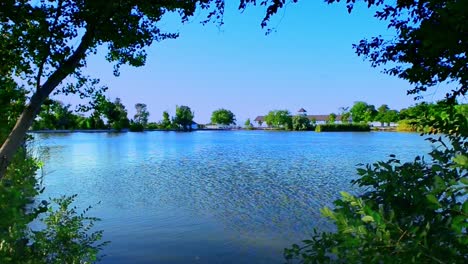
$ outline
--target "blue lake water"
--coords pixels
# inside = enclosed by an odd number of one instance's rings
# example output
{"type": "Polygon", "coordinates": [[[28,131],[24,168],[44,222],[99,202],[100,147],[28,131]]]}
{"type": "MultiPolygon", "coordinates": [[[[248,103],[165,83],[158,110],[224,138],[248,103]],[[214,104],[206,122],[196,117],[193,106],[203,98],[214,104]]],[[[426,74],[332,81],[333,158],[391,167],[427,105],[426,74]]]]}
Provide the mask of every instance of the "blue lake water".
{"type": "Polygon", "coordinates": [[[319,209],[329,204],[339,196],[339,191],[360,192],[348,182],[356,177],[356,165],[386,159],[389,154],[395,154],[401,159],[407,161],[430,150],[430,145],[417,134],[382,132],[355,133],[276,132],[258,131],[201,131],[190,133],[160,132],[132,133],[103,133],[35,134],[37,147],[43,152],[41,158],[45,161],[44,198],[78,194],[77,205],[82,208],[92,204],[90,215],[103,218],[97,227],[105,231],[104,239],[112,241],[103,252],[106,256],[101,263],[283,263],[282,253],[284,248],[307,238],[314,228],[323,229],[331,228],[329,223],[320,217],[319,209]]]}

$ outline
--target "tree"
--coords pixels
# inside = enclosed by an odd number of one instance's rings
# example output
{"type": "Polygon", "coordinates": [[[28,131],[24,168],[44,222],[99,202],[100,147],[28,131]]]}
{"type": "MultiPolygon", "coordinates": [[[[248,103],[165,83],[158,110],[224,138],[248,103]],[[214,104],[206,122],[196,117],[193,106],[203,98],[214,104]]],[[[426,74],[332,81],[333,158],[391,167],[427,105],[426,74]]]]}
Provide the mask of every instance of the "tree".
{"type": "Polygon", "coordinates": [[[182,105],[183,106],[176,106],[176,115],[174,119],[174,123],[178,126],[178,128],[183,130],[184,131],[190,131],[192,130],[192,126],[194,115],[195,114],[191,111],[190,107],[182,105]]]}
{"type": "Polygon", "coordinates": [[[390,109],[387,104],[383,104],[377,109],[378,113],[385,113],[390,110],[390,109]]]}
{"type": "Polygon", "coordinates": [[[287,110],[273,110],[268,113],[265,117],[265,122],[266,122],[268,126],[276,128],[291,129],[292,129],[292,118],[289,111],[287,110]]]}
{"type": "Polygon", "coordinates": [[[373,121],[377,113],[374,106],[372,105],[368,105],[366,102],[358,101],[353,106],[350,110],[351,115],[353,122],[369,122],[373,121]]]}
{"type": "Polygon", "coordinates": [[[229,110],[223,109],[218,109],[213,112],[211,118],[211,123],[216,124],[228,126],[228,125],[235,124],[236,119],[234,114],[229,110]]]}
{"type": "Polygon", "coordinates": [[[127,116],[127,111],[125,107],[122,103],[120,98],[116,98],[114,102],[112,102],[105,97],[101,97],[98,101],[97,109],[107,118],[108,126],[118,131],[129,127],[130,122],[127,116]]]}
{"type": "Polygon", "coordinates": [[[276,124],[275,115],[276,117],[276,113],[275,111],[271,111],[264,117],[265,123],[266,123],[268,127],[274,127],[276,124]]]}
{"type": "Polygon", "coordinates": [[[244,125],[245,128],[250,130],[251,128],[252,130],[253,126],[249,117],[245,122],[244,125]]]}
{"type": "Polygon", "coordinates": [[[102,129],[106,128],[106,127],[103,120],[102,121],[101,114],[97,111],[95,110],[91,115],[88,120],[89,120],[89,128],[94,129],[102,129]]]}
{"type": "Polygon", "coordinates": [[[385,104],[384,104],[380,106],[377,111],[378,111],[377,116],[375,118],[376,121],[380,122],[382,126],[383,126],[387,118],[386,117],[388,111],[390,111],[390,108],[385,104]]]}
{"type": "Polygon", "coordinates": [[[384,104],[378,108],[378,113],[376,117],[375,116],[375,120],[381,122],[382,125],[386,124],[384,123],[390,124],[390,123],[399,121],[399,115],[398,111],[394,110],[392,110],[385,104],[384,104]]]}
{"type": "Polygon", "coordinates": [[[170,119],[169,113],[166,111],[164,111],[163,114],[163,119],[160,125],[162,129],[168,129],[172,128],[172,123],[170,119]]]}
{"type": "Polygon", "coordinates": [[[127,111],[120,98],[116,98],[113,104],[114,104],[114,111],[117,112],[116,119],[112,120],[111,127],[114,129],[118,130],[118,131],[124,128],[128,128],[130,123],[128,118],[128,114],[127,111]]]}
{"type": "MultiPolygon", "coordinates": [[[[396,32],[396,36],[392,36],[386,39],[381,36],[361,40],[359,44],[354,45],[357,54],[368,59],[373,67],[389,65],[383,72],[408,81],[414,87],[407,92],[416,95],[416,98],[420,98],[423,92],[442,83],[455,83],[455,88],[446,97],[453,102],[456,97],[468,93],[468,77],[466,73],[468,42],[468,36],[465,30],[468,26],[468,21],[465,17],[466,7],[466,2],[454,0],[394,1],[383,0],[379,1],[365,0],[369,7],[376,7],[375,17],[380,20],[387,21],[388,28],[396,32]]],[[[355,2],[347,0],[348,11],[351,12],[355,2]]],[[[339,0],[327,0],[328,3],[339,2],[339,0]]]]}
{"type": "MultiPolygon", "coordinates": [[[[38,202],[35,198],[44,189],[37,175],[39,165],[27,148],[28,138],[24,138],[20,149],[16,152],[12,161],[0,183],[0,239],[1,243],[0,250],[0,263],[60,263],[64,262],[73,263],[89,262],[98,257],[98,253],[104,244],[98,242],[102,236],[102,231],[90,231],[89,228],[99,219],[87,216],[86,211],[81,214],[63,199],[55,199],[59,206],[51,205],[45,202],[38,202]],[[30,228],[32,223],[42,225],[43,229],[34,231],[30,228]]],[[[0,142],[4,141],[11,129],[15,125],[16,119],[24,109],[27,92],[13,82],[0,82],[0,142]]],[[[74,198],[67,198],[70,202],[74,198]]]]}
{"type": "Polygon", "coordinates": [[[146,127],[148,122],[149,113],[147,109],[147,105],[142,103],[137,103],[135,106],[136,110],[136,114],[134,116],[134,122],[140,124],[144,127],[146,127]]]}
{"type": "Polygon", "coordinates": [[[463,104],[459,105],[455,106],[455,107],[457,111],[458,112],[464,116],[468,119],[468,104],[463,104]]]}
{"type": "Polygon", "coordinates": [[[391,123],[398,122],[399,118],[399,114],[397,110],[389,110],[385,115],[384,119],[383,119],[385,123],[389,124],[391,123]]]}
{"type": "Polygon", "coordinates": [[[36,130],[41,130],[48,129],[52,130],[59,129],[73,129],[77,128],[77,124],[78,116],[73,113],[70,109],[71,105],[69,104],[66,105],[59,101],[49,99],[43,106],[37,120],[35,120],[32,127],[36,130]]]}
{"type": "Polygon", "coordinates": [[[257,122],[260,128],[262,126],[263,122],[262,120],[257,120],[257,122]]]}
{"type": "Polygon", "coordinates": [[[348,123],[351,117],[351,113],[349,111],[349,107],[340,107],[340,108],[341,122],[344,124],[348,123]]]}
{"type": "MultiPolygon", "coordinates": [[[[207,10],[207,18],[204,23],[214,20],[223,25],[222,17],[224,10],[224,0],[164,1],[160,2],[131,0],[125,1],[110,1],[98,0],[92,1],[60,0],[54,1],[8,0],[0,2],[0,65],[0,82],[16,82],[11,76],[16,75],[32,94],[28,102],[0,149],[0,178],[2,178],[8,165],[40,110],[42,105],[53,92],[66,94],[75,93],[83,97],[99,94],[107,88],[99,86],[99,81],[84,74],[82,70],[86,65],[87,56],[95,52],[99,46],[106,45],[108,53],[105,59],[114,64],[114,75],[119,75],[120,65],[144,66],[146,58],[145,49],[154,42],[178,37],[177,33],[167,33],[160,29],[158,23],[166,13],[176,13],[184,23],[200,9],[207,10]]],[[[285,3],[272,0],[268,0],[263,4],[268,7],[261,25],[265,27],[268,21],[285,3]]],[[[255,4],[254,0],[240,0],[239,9],[243,10],[250,4],[255,4]]]]}
{"type": "Polygon", "coordinates": [[[336,114],[332,113],[329,115],[328,122],[328,123],[332,123],[331,124],[335,123],[337,115],[336,117],[336,114]]]}
{"type": "Polygon", "coordinates": [[[292,129],[297,131],[301,131],[310,130],[312,127],[310,120],[305,116],[301,115],[296,115],[292,117],[292,129]]]}

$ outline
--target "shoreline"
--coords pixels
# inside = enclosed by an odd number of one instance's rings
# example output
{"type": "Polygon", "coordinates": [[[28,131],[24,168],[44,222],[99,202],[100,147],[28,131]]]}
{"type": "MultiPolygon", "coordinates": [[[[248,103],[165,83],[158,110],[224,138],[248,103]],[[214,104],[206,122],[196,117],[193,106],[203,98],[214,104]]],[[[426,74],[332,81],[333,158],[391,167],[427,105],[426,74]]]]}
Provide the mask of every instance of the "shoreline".
{"type": "MultiPolygon", "coordinates": [[[[48,133],[52,134],[55,133],[59,134],[60,133],[137,133],[158,131],[159,132],[183,132],[176,130],[152,129],[146,129],[141,132],[132,132],[127,129],[119,131],[114,130],[110,129],[95,129],[91,130],[77,129],[72,130],[31,130],[27,133],[33,133],[37,134],[48,133]]],[[[195,129],[190,132],[201,131],[260,131],[283,132],[316,132],[313,130],[296,131],[288,130],[284,130],[264,128],[246,129],[241,128],[231,129],[219,129],[212,128],[208,129],[195,129]]],[[[386,127],[374,127],[369,131],[359,131],[362,132],[408,132],[406,131],[399,131],[393,127],[390,128],[386,127]]],[[[354,132],[352,131],[338,131],[341,132],[354,132]]],[[[323,134],[325,132],[318,132],[323,134]]],[[[333,130],[328,132],[334,132],[333,130]]]]}

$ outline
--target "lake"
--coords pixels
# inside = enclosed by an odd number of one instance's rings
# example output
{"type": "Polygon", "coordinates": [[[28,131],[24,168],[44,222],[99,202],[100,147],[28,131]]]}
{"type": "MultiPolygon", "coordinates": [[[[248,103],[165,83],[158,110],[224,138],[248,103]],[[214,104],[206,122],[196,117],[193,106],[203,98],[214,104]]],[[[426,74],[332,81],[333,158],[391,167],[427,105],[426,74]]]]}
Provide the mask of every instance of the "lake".
{"type": "Polygon", "coordinates": [[[339,191],[360,192],[348,182],[356,177],[356,165],[386,159],[389,154],[396,154],[398,158],[407,161],[430,150],[430,145],[417,134],[384,132],[352,133],[281,132],[261,131],[199,131],[190,133],[162,132],[128,133],[99,133],[35,134],[37,148],[42,152],[41,157],[45,164],[44,193],[41,198],[57,197],[63,194],[78,194],[77,205],[81,208],[92,205],[90,215],[101,217],[98,228],[105,230],[104,239],[112,241],[104,251],[105,257],[101,263],[284,263],[282,253],[284,248],[308,238],[314,227],[326,231],[331,225],[320,216],[319,209],[329,204],[339,196],[339,191]]]}

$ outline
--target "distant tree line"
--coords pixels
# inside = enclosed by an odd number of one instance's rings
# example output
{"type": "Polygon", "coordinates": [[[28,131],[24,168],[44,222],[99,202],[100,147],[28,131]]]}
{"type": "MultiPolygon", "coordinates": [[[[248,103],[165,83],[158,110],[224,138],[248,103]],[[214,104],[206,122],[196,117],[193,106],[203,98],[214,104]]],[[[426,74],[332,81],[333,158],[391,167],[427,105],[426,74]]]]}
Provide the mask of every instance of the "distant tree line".
{"type": "Polygon", "coordinates": [[[93,109],[90,115],[86,116],[81,113],[77,113],[71,109],[71,105],[56,100],[48,99],[42,107],[41,111],[32,126],[32,130],[67,130],[108,129],[112,129],[116,131],[120,131],[127,128],[131,131],[142,131],[145,129],[162,129],[173,130],[190,131],[193,122],[194,114],[188,106],[176,106],[176,116],[171,118],[166,111],[163,114],[163,120],[158,123],[149,123],[148,121],[150,114],[145,103],[138,103],[135,105],[136,113],[132,119],[128,119],[128,113],[120,98],[117,98],[113,101],[103,96],[99,96],[94,100],[93,109]]]}
{"type": "MultiPolygon", "coordinates": [[[[64,130],[111,129],[118,131],[125,129],[136,132],[147,130],[166,130],[191,131],[193,128],[195,113],[186,105],[176,106],[175,116],[171,117],[167,111],[163,112],[161,122],[149,122],[150,114],[145,103],[139,103],[135,104],[136,113],[132,119],[128,119],[128,112],[119,97],[113,101],[101,95],[94,100],[92,111],[89,117],[71,110],[71,105],[56,100],[48,99],[43,105],[41,111],[32,126],[32,130],[64,130]]],[[[424,131],[423,127],[417,125],[416,121],[422,117],[437,116],[444,108],[438,103],[429,103],[423,102],[399,111],[391,109],[386,103],[377,108],[373,105],[359,100],[351,107],[341,107],[338,114],[333,113],[329,114],[326,124],[334,124],[338,122],[342,124],[352,123],[357,124],[367,124],[371,122],[379,122],[382,126],[398,122],[398,130],[405,131],[424,131]]],[[[265,116],[263,121],[256,121],[260,127],[263,123],[273,129],[299,131],[316,130],[317,120],[303,115],[293,115],[287,110],[272,110],[265,116]]],[[[211,124],[221,127],[236,124],[236,116],[232,111],[221,108],[212,112],[211,119],[211,124]]],[[[456,110],[468,117],[468,104],[458,104],[456,110]]],[[[249,118],[244,124],[245,129],[254,129],[249,118]]]]}
{"type": "MultiPolygon", "coordinates": [[[[127,129],[133,132],[140,132],[146,129],[155,130],[166,130],[191,131],[193,128],[195,114],[190,107],[184,105],[176,106],[175,116],[171,117],[167,111],[163,112],[161,121],[157,122],[149,122],[149,118],[150,114],[145,103],[138,103],[135,105],[136,113],[132,119],[128,119],[128,113],[120,98],[117,98],[113,101],[101,95],[96,97],[92,105],[91,115],[86,116],[82,113],[77,113],[71,109],[71,105],[63,103],[57,100],[48,99],[44,104],[38,116],[35,120],[32,126],[32,130],[90,130],[111,129],[117,131],[127,129]]],[[[221,108],[212,112],[211,123],[224,126],[235,124],[236,118],[234,114],[229,110],[221,108]]]]}
{"type": "MultiPolygon", "coordinates": [[[[444,107],[439,103],[432,103],[422,102],[413,106],[398,111],[390,108],[386,103],[377,108],[373,105],[362,101],[358,101],[351,107],[341,107],[338,115],[334,113],[329,114],[326,124],[334,124],[338,121],[343,124],[353,123],[358,124],[367,124],[373,122],[379,122],[381,126],[388,125],[396,122],[402,131],[418,131],[424,129],[416,126],[416,121],[423,117],[429,117],[439,115],[444,107]],[[340,120],[337,120],[339,116],[340,120]]],[[[314,130],[317,124],[317,120],[303,115],[293,115],[287,110],[271,110],[264,118],[264,120],[257,121],[258,125],[262,126],[263,122],[269,127],[274,129],[299,131],[314,130]]],[[[455,106],[458,111],[468,118],[468,104],[460,104],[455,106]]]]}
{"type": "Polygon", "coordinates": [[[103,96],[99,96],[95,101],[93,111],[88,117],[81,114],[76,114],[71,108],[71,104],[65,104],[56,100],[49,99],[44,103],[38,116],[35,120],[32,126],[32,130],[55,130],[94,129],[113,129],[119,131],[126,128],[129,128],[131,123],[127,116],[128,115],[127,111],[120,98],[116,98],[113,102],[103,96]]]}

